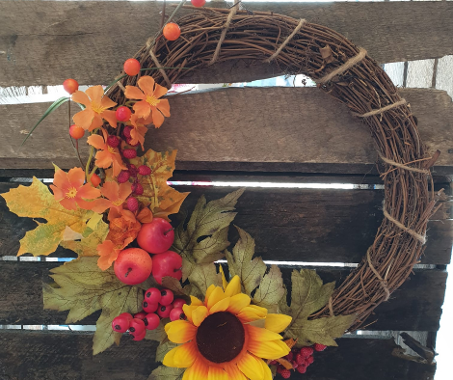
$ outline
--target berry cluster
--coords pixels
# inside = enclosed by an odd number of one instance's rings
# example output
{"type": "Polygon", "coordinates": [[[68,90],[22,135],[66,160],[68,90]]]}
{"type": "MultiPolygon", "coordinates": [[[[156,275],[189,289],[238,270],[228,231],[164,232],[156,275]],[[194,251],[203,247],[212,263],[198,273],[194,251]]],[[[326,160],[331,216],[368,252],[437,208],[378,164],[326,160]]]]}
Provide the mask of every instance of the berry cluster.
{"type": "Polygon", "coordinates": [[[123,313],[116,317],[112,322],[112,329],[119,333],[124,333],[128,330],[134,341],[139,341],[145,338],[146,330],[155,330],[159,325],[161,319],[170,317],[171,322],[185,317],[182,307],[187,302],[182,299],[174,299],[174,295],[172,291],[168,289],[149,288],[145,293],[145,298],[143,302],[143,311],[138,313],[133,316],[128,313],[123,313]]]}
{"type": "Polygon", "coordinates": [[[291,374],[291,370],[295,370],[299,373],[306,373],[307,369],[314,361],[313,353],[316,351],[324,351],[327,346],[320,344],[316,343],[311,347],[303,347],[299,349],[294,347],[288,355],[283,358],[292,365],[292,369],[285,368],[285,366],[281,364],[276,361],[272,361],[269,365],[277,365],[277,372],[285,379],[290,378],[291,374]]]}

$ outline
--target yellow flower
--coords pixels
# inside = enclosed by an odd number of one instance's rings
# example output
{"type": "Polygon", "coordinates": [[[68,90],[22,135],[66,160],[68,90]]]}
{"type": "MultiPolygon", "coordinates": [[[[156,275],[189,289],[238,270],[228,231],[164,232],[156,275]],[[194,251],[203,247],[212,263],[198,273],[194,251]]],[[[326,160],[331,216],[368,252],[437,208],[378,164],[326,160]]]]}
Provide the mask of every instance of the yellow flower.
{"type": "Polygon", "coordinates": [[[248,295],[241,293],[240,277],[236,276],[228,283],[224,280],[224,288],[211,285],[207,290],[204,302],[195,297],[191,297],[191,304],[182,306],[188,321],[180,320],[168,323],[165,327],[169,340],[180,345],[168,352],[163,360],[163,364],[169,367],[186,368],[182,380],[272,380],[271,370],[263,359],[275,360],[288,354],[291,350],[278,333],[284,330],[291,321],[291,317],[281,314],[268,314],[267,309],[250,304],[251,300],[248,295]],[[260,323],[265,328],[255,326],[260,323]]]}

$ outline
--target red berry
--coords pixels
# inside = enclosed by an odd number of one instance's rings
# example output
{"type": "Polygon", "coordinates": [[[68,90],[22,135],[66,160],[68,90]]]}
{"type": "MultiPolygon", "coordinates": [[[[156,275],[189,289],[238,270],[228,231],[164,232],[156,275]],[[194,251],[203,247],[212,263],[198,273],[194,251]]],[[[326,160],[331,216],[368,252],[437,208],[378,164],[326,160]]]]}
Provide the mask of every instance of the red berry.
{"type": "Polygon", "coordinates": [[[133,338],[134,341],[140,341],[144,339],[146,335],[146,329],[142,331],[143,332],[137,333],[138,332],[131,334],[130,334],[133,338]]]}
{"type": "Polygon", "coordinates": [[[270,365],[276,365],[278,362],[276,360],[272,360],[269,364],[270,365]]]}
{"type": "Polygon", "coordinates": [[[115,114],[118,121],[120,121],[124,122],[129,120],[131,116],[131,111],[128,107],[122,106],[117,109],[115,114]]]}
{"type": "Polygon", "coordinates": [[[182,309],[183,308],[173,308],[170,313],[170,320],[173,321],[179,320],[182,319],[182,320],[185,319],[185,315],[182,309]]]}
{"type": "Polygon", "coordinates": [[[160,299],[159,303],[164,306],[170,305],[173,301],[174,299],[174,295],[172,291],[168,289],[165,289],[161,290],[161,301],[160,299]]]}
{"type": "Polygon", "coordinates": [[[117,178],[117,181],[120,183],[124,183],[128,181],[130,177],[130,175],[129,171],[125,170],[124,170],[122,171],[121,171],[117,178]]]}
{"type": "Polygon", "coordinates": [[[314,350],[320,352],[320,351],[324,351],[327,347],[328,346],[318,343],[317,343],[313,346],[314,348],[314,350]]]}
{"type": "Polygon", "coordinates": [[[126,332],[129,328],[129,321],[127,317],[125,316],[120,316],[122,315],[115,317],[112,322],[112,329],[117,332],[122,333],[126,332]]]}
{"type": "Polygon", "coordinates": [[[128,170],[131,176],[135,178],[137,176],[138,172],[138,171],[135,165],[131,164],[129,165],[128,166],[128,170]]]}
{"type": "Polygon", "coordinates": [[[286,379],[290,378],[291,374],[291,372],[289,370],[285,369],[282,371],[280,372],[282,373],[280,373],[283,378],[286,379]]]}
{"type": "Polygon", "coordinates": [[[143,320],[136,318],[135,318],[130,322],[129,327],[129,331],[132,333],[138,334],[145,330],[145,325],[143,320]]]}
{"type": "Polygon", "coordinates": [[[313,356],[309,356],[306,360],[306,361],[308,364],[309,365],[313,363],[314,362],[314,358],[313,356]]]}
{"type": "Polygon", "coordinates": [[[195,7],[201,7],[205,5],[206,1],[207,0],[191,0],[192,5],[195,7]]]}
{"type": "Polygon", "coordinates": [[[101,178],[96,174],[94,172],[91,176],[90,174],[90,180],[91,184],[95,187],[98,187],[101,182],[101,178]]]}
{"type": "Polygon", "coordinates": [[[138,173],[143,176],[146,176],[151,174],[151,168],[145,165],[140,165],[138,169],[138,173]]]}
{"type": "Polygon", "coordinates": [[[300,365],[297,363],[298,362],[293,360],[291,363],[293,367],[293,369],[295,369],[300,365]]]}
{"type": "Polygon", "coordinates": [[[133,149],[125,149],[124,151],[123,149],[123,154],[126,159],[132,159],[136,157],[137,156],[137,152],[133,149]]]}
{"type": "Polygon", "coordinates": [[[293,354],[294,356],[293,352],[289,352],[288,355],[285,356],[285,359],[289,361],[292,361],[293,359],[293,354]]]}
{"type": "Polygon", "coordinates": [[[123,130],[123,136],[127,138],[131,138],[131,134],[130,133],[132,129],[130,126],[126,126],[123,130]]]}
{"type": "Polygon", "coordinates": [[[109,135],[107,139],[107,144],[111,147],[115,148],[119,146],[120,141],[118,137],[113,135],[109,135]]]}
{"type": "Polygon", "coordinates": [[[144,312],[140,312],[136,314],[135,313],[134,318],[135,318],[139,319],[144,320],[147,314],[144,312]]]}
{"type": "Polygon", "coordinates": [[[129,322],[133,320],[133,316],[129,313],[123,313],[118,316],[123,316],[127,318],[129,322]]]}
{"type": "Polygon", "coordinates": [[[143,303],[143,309],[147,314],[150,313],[156,312],[159,306],[159,304],[157,303],[152,303],[145,301],[143,303]]]}
{"type": "Polygon", "coordinates": [[[152,287],[153,288],[149,288],[145,293],[145,301],[149,302],[150,303],[159,303],[161,299],[161,293],[159,289],[152,287]]]}
{"type": "Polygon", "coordinates": [[[85,132],[85,130],[81,127],[77,125],[74,124],[69,127],[69,133],[72,138],[76,140],[77,140],[83,137],[85,132]]]}
{"type": "Polygon", "coordinates": [[[130,58],[125,61],[123,68],[125,73],[130,76],[134,76],[138,74],[140,71],[141,66],[138,60],[134,59],[135,58],[130,58]]]}
{"type": "Polygon", "coordinates": [[[298,353],[300,354],[297,354],[296,359],[297,364],[301,365],[305,363],[305,358],[302,354],[298,353]]]}
{"type": "Polygon", "coordinates": [[[135,195],[142,195],[144,191],[143,186],[141,184],[137,183],[132,185],[132,190],[135,195]]]}
{"type": "Polygon", "coordinates": [[[188,303],[184,300],[180,298],[181,299],[175,299],[172,304],[174,308],[181,308],[182,310],[183,305],[187,304],[188,303]]]}
{"type": "Polygon", "coordinates": [[[146,329],[149,330],[154,330],[158,327],[160,323],[160,319],[158,315],[154,313],[150,313],[146,315],[145,321],[146,329]]]}
{"type": "Polygon", "coordinates": [[[303,347],[302,349],[301,347],[300,354],[305,358],[306,358],[312,355],[314,351],[313,348],[309,347],[303,347]]]}
{"type": "Polygon", "coordinates": [[[132,212],[133,212],[137,211],[139,207],[139,203],[137,199],[132,197],[127,199],[127,208],[132,212]]]}
{"type": "Polygon", "coordinates": [[[173,309],[172,305],[166,305],[168,306],[160,305],[157,311],[158,315],[162,318],[168,318],[170,314],[172,309],[173,309]]]}
{"type": "Polygon", "coordinates": [[[280,373],[286,369],[281,365],[278,365],[277,369],[277,373],[282,374],[280,373]]]}
{"type": "Polygon", "coordinates": [[[307,367],[303,365],[299,366],[296,368],[296,372],[297,371],[302,374],[305,373],[306,373],[307,367]]]}
{"type": "Polygon", "coordinates": [[[171,22],[167,24],[166,24],[163,29],[163,34],[166,39],[170,41],[174,41],[180,37],[181,32],[180,27],[175,23],[171,22]]]}
{"type": "Polygon", "coordinates": [[[78,82],[76,80],[72,79],[67,79],[63,82],[63,86],[65,90],[66,91],[70,94],[72,94],[76,91],[78,90],[79,86],[78,82]]]}

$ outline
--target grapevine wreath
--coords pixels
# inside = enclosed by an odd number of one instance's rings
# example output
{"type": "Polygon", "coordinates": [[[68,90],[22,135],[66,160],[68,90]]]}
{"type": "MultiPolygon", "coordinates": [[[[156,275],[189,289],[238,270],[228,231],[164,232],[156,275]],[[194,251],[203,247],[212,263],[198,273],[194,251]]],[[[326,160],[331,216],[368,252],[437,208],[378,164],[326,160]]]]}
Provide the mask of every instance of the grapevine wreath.
{"type": "MultiPolygon", "coordinates": [[[[35,177],[30,187],[20,186],[3,195],[11,211],[21,216],[47,219],[22,239],[18,254],[49,255],[60,245],[76,252],[79,258],[51,270],[53,283],[43,285],[44,308],[69,312],[66,323],[74,323],[101,309],[93,344],[93,353],[98,354],[119,341],[126,330],[137,341],[148,339],[159,341],[155,359],[163,364],[150,375],[157,379],[271,379],[277,373],[287,379],[293,370],[304,373],[313,361],[313,353],[335,343],[334,339],[358,328],[379,304],[385,301],[404,282],[423,253],[428,219],[435,212],[438,193],[434,193],[430,170],[439,153],[430,156],[421,140],[411,110],[380,66],[346,38],[326,27],[276,14],[240,10],[237,3],[229,9],[197,9],[175,22],[171,22],[182,1],[157,36],[151,37],[135,57],[126,61],[123,72],[109,87],[95,86],[81,92],[75,79],[65,80],[64,87],[73,96],[55,101],[40,121],[69,99],[81,106],[81,111],[75,114],[69,132],[76,142],[89,131],[90,158],[82,166],[65,172],[57,167],[51,191],[35,177]],[[173,228],[168,215],[177,213],[187,194],[178,192],[166,183],[174,169],[176,152],[143,151],[145,135],[150,125],[159,128],[170,115],[170,102],[166,92],[187,73],[220,62],[239,58],[275,64],[287,74],[306,74],[316,81],[318,87],[343,103],[369,126],[381,163],[381,175],[385,183],[384,218],[375,239],[358,268],[335,290],[333,282],[325,285],[313,270],[293,270],[290,288],[285,288],[279,267],[267,267],[259,257],[254,257],[254,243],[251,236],[239,227],[239,239],[229,251],[228,229],[235,216],[235,204],[244,190],[239,190],[221,199],[208,202],[202,196],[188,220],[173,228]],[[226,256],[227,266],[215,262],[226,256]]],[[[204,0],[193,0],[194,5],[203,6],[204,0]]]]}

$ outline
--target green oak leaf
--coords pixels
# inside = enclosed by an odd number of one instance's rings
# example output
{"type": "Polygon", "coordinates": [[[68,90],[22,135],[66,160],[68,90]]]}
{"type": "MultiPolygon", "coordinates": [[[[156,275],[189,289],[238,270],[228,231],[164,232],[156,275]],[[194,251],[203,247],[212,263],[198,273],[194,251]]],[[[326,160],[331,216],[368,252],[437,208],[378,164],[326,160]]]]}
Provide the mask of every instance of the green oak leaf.
{"type": "Polygon", "coordinates": [[[191,284],[199,290],[198,294],[191,294],[196,296],[201,297],[205,294],[208,287],[213,284],[216,286],[222,286],[222,278],[220,273],[217,273],[216,267],[214,263],[208,264],[198,264],[194,266],[188,278],[191,284]]]}
{"type": "Polygon", "coordinates": [[[253,304],[259,306],[264,307],[271,311],[276,312],[278,307],[279,303],[285,294],[285,290],[282,277],[282,274],[280,270],[277,265],[272,265],[268,273],[262,279],[259,286],[256,291],[253,298],[253,304]]]}
{"type": "Polygon", "coordinates": [[[54,285],[43,284],[43,294],[44,308],[61,311],[70,310],[65,323],[74,323],[101,309],[103,310],[96,324],[96,330],[93,340],[93,355],[100,353],[112,345],[118,339],[111,327],[112,320],[121,313],[126,312],[133,314],[141,311],[143,299],[143,292],[139,287],[126,285],[118,280],[112,268],[102,272],[97,265],[97,257],[82,257],[78,260],[74,260],[51,270],[54,285]]]}
{"type": "Polygon", "coordinates": [[[151,374],[148,379],[149,380],[178,380],[182,379],[185,369],[186,368],[179,368],[167,367],[162,365],[155,369],[151,374]]]}

